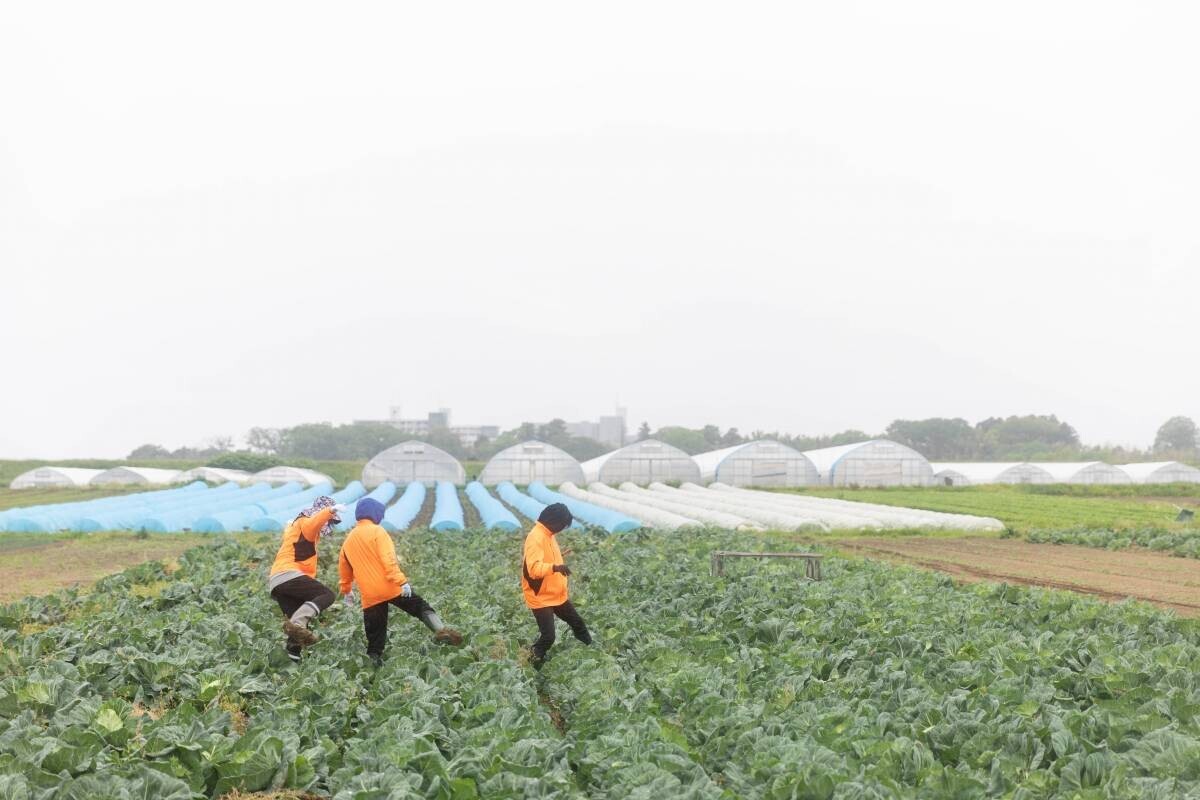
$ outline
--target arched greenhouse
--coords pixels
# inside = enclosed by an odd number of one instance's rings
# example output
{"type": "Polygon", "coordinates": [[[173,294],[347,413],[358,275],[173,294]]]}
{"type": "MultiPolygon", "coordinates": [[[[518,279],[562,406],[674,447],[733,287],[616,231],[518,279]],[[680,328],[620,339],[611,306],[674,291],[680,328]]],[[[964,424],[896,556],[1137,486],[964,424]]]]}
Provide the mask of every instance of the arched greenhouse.
{"type": "Polygon", "coordinates": [[[706,483],[717,482],[740,487],[795,487],[820,484],[820,474],[810,459],[799,451],[781,443],[769,440],[760,440],[695,455],[693,458],[700,470],[701,480],[706,483]]]}
{"type": "Polygon", "coordinates": [[[1127,484],[1135,481],[1121,469],[1102,462],[1094,462],[1041,462],[1033,464],[1051,474],[1054,483],[1079,484],[1127,484]]]}
{"type": "Polygon", "coordinates": [[[1053,476],[1046,471],[1032,464],[1023,462],[969,463],[944,462],[931,464],[935,474],[935,484],[945,486],[968,486],[988,484],[1045,484],[1054,482],[1053,476]]]}
{"type": "Polygon", "coordinates": [[[804,453],[814,464],[820,472],[823,484],[835,486],[866,486],[870,487],[912,485],[919,486],[932,485],[934,481],[933,469],[925,457],[911,448],[888,440],[871,440],[863,442],[809,451],[804,453]]]}
{"type": "Polygon", "coordinates": [[[654,482],[700,482],[700,471],[695,461],[685,452],[673,446],[657,440],[649,439],[631,444],[583,463],[582,467],[585,479],[588,483],[598,481],[614,486],[627,482],[644,485],[654,482]]]}
{"type": "Polygon", "coordinates": [[[362,482],[370,490],[388,480],[398,485],[406,485],[413,482],[418,482],[433,488],[440,480],[459,485],[465,484],[465,470],[459,461],[448,453],[428,443],[417,441],[408,441],[384,450],[372,458],[365,466],[362,473],[362,482]]]}
{"type": "Polygon", "coordinates": [[[87,486],[92,478],[102,473],[104,470],[64,467],[47,466],[33,469],[18,475],[10,484],[11,489],[80,487],[87,486]]]}
{"type": "Polygon", "coordinates": [[[1137,463],[1118,466],[1121,470],[1130,476],[1133,482],[1146,484],[1153,483],[1200,483],[1200,470],[1180,462],[1171,461],[1167,462],[1137,463]]]}
{"type": "Polygon", "coordinates": [[[519,485],[527,485],[536,481],[549,485],[558,485],[565,482],[582,483],[584,479],[583,469],[576,459],[561,449],[545,443],[531,440],[501,450],[489,460],[480,474],[479,481],[486,486],[494,486],[506,481],[519,485]]]}

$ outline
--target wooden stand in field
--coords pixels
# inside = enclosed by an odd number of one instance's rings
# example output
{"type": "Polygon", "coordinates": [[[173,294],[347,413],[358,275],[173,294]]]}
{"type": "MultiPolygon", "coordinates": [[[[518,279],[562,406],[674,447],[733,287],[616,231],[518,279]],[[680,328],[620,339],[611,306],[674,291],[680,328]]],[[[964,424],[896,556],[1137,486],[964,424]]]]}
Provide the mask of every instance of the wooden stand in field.
{"type": "Polygon", "coordinates": [[[807,578],[816,581],[821,580],[821,560],[822,556],[810,553],[784,552],[748,552],[726,551],[713,551],[711,573],[715,577],[724,575],[724,559],[729,558],[797,558],[805,560],[805,573],[807,578]]]}

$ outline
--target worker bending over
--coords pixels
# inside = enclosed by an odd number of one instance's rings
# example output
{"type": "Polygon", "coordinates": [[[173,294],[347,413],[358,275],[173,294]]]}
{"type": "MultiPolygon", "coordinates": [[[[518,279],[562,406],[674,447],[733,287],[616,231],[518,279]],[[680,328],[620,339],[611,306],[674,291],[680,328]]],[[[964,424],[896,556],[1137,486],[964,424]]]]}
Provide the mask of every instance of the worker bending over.
{"type": "Polygon", "coordinates": [[[573,521],[572,514],[565,504],[555,503],[546,507],[525,539],[523,556],[522,587],[526,604],[531,609],[539,629],[539,636],[531,648],[531,662],[537,670],[543,665],[546,655],[556,638],[554,617],[558,617],[569,625],[576,639],[585,644],[591,644],[592,638],[584,622],[569,599],[568,582],[571,570],[566,566],[556,538],[557,534],[571,525],[573,521]]]}
{"type": "Polygon", "coordinates": [[[286,618],[283,628],[287,636],[286,652],[293,661],[300,661],[301,649],[316,642],[318,637],[309,629],[309,622],[335,600],[334,593],[315,579],[318,559],[317,548],[321,536],[329,532],[332,525],[341,522],[338,513],[343,507],[326,495],[315,499],[310,507],[304,510],[285,528],[280,547],[271,569],[268,583],[271,595],[277,602],[286,618]]]}
{"type": "Polygon", "coordinates": [[[357,503],[355,514],[357,523],[347,536],[342,547],[339,560],[340,590],[344,600],[349,606],[352,584],[357,582],[360,593],[368,655],[377,666],[382,663],[382,656],[387,640],[388,606],[394,605],[424,623],[434,634],[435,640],[457,645],[462,643],[462,634],[445,626],[433,608],[422,598],[414,593],[408,579],[398,566],[394,545],[390,535],[380,526],[385,510],[381,502],[365,497],[357,503]]]}

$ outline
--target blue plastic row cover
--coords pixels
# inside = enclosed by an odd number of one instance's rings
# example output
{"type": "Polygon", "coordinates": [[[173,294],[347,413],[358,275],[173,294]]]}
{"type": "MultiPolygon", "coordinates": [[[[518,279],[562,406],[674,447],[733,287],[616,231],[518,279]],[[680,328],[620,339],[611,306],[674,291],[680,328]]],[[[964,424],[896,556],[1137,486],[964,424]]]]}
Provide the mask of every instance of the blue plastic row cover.
{"type": "Polygon", "coordinates": [[[507,532],[515,531],[520,528],[520,524],[515,516],[499,501],[494,498],[480,482],[474,481],[466,486],[465,492],[472,504],[478,512],[487,530],[499,530],[507,532]]]}
{"type": "Polygon", "coordinates": [[[461,531],[464,527],[464,513],[458,495],[457,488],[454,483],[447,481],[438,481],[435,490],[435,506],[430,528],[436,531],[461,531]]]}
{"type": "Polygon", "coordinates": [[[419,513],[425,501],[426,491],[424,484],[420,482],[415,481],[409,483],[398,501],[386,510],[382,526],[390,532],[405,531],[419,513]]]}
{"type": "Polygon", "coordinates": [[[642,522],[615,511],[584,502],[553,491],[540,482],[532,482],[528,488],[530,495],[545,503],[563,503],[569,508],[573,516],[589,524],[603,528],[611,533],[626,532],[643,527],[642,522]]]}

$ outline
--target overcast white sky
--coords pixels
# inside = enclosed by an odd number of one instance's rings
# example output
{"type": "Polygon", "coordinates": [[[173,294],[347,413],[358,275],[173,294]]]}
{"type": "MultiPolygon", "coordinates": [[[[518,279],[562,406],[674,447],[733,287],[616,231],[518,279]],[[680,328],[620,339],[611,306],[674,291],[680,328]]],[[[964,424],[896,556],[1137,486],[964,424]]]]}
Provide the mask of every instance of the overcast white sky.
{"type": "Polygon", "coordinates": [[[1188,4],[1074,3],[518,3],[447,4],[165,3],[9,4],[0,23],[0,324],[7,350],[0,394],[0,457],[120,456],[145,441],[173,447],[254,427],[384,416],[394,403],[415,417],[444,404],[461,423],[591,418],[626,404],[632,424],[722,425],[820,434],[850,427],[879,431],[893,418],[1058,413],[1090,441],[1146,445],[1168,415],[1200,415],[1197,307],[1200,302],[1200,53],[1188,4]]]}

